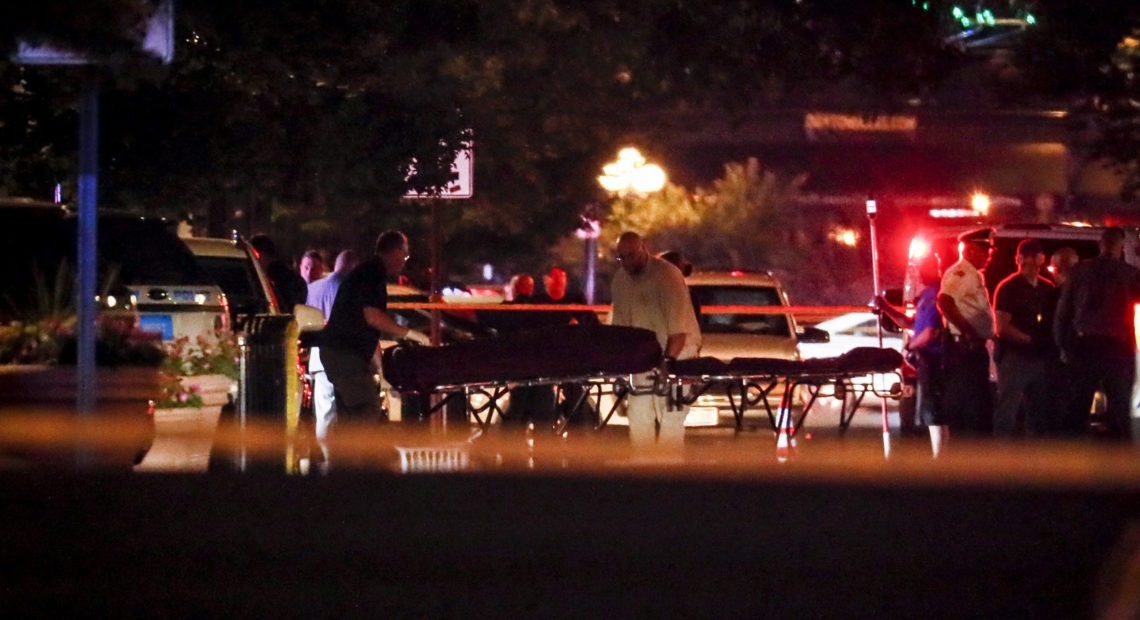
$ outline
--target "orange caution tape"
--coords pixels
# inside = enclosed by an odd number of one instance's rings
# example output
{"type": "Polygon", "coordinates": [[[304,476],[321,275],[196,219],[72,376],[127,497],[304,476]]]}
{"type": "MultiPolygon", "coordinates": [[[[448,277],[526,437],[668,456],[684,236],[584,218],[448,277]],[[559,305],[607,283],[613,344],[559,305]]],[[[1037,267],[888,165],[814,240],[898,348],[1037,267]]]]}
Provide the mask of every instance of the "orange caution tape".
{"type": "MultiPolygon", "coordinates": [[[[585,311],[599,313],[609,313],[613,307],[609,305],[562,304],[521,304],[441,303],[398,302],[387,304],[390,309],[411,309],[457,311],[585,311]]],[[[712,305],[701,307],[701,312],[707,314],[781,314],[833,316],[857,312],[867,312],[871,309],[867,306],[747,306],[712,305]]]]}

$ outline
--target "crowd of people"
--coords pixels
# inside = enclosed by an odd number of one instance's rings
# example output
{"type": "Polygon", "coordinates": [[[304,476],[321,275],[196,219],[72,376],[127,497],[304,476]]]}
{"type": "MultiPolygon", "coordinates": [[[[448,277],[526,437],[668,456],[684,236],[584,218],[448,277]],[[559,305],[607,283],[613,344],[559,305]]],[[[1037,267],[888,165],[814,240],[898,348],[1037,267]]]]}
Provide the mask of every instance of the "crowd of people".
{"type": "Polygon", "coordinates": [[[1047,260],[1041,243],[1034,239],[1021,240],[1016,253],[1017,270],[997,284],[991,300],[982,275],[994,245],[988,228],[959,237],[959,260],[942,271],[934,255],[918,266],[923,289],[918,294],[913,319],[878,298],[875,306],[912,332],[907,344],[908,361],[917,369],[917,413],[920,422],[928,427],[933,454],[940,456],[950,436],[981,437],[1076,437],[1094,434],[1117,441],[1132,441],[1131,395],[1135,374],[1134,306],[1140,299],[1140,270],[1124,261],[1125,231],[1109,226],[1101,236],[1099,256],[1081,261],[1071,247],[1060,248],[1047,260]],[[1096,393],[1104,396],[1104,416],[1094,427],[1090,413],[1096,393]],[[990,375],[991,359],[996,372],[996,390],[991,389],[990,375]]]}
{"type": "MultiPolygon", "coordinates": [[[[1140,271],[1123,260],[1124,230],[1111,226],[1101,235],[1099,256],[1081,261],[1073,248],[1063,247],[1047,258],[1040,241],[1025,238],[1016,249],[1017,270],[999,283],[990,297],[982,275],[993,249],[992,231],[985,229],[960,236],[958,260],[944,269],[934,254],[917,266],[921,282],[913,318],[877,297],[876,307],[911,332],[906,344],[907,361],[917,370],[916,419],[902,419],[904,433],[928,432],[934,457],[941,455],[951,437],[1079,437],[1093,434],[1118,441],[1132,441],[1132,388],[1135,377],[1134,305],[1140,300],[1140,271]],[[1094,398],[1099,399],[1104,413],[1091,424],[1094,398]],[[991,368],[996,372],[996,390],[991,380],[991,368]]],[[[384,418],[374,377],[381,333],[427,345],[428,336],[400,325],[387,312],[387,282],[401,273],[409,254],[408,239],[397,230],[380,234],[371,257],[361,261],[351,249],[338,253],[330,272],[320,251],[306,251],[294,267],[285,262],[268,236],[251,239],[282,307],[303,303],[320,309],[327,323],[309,357],[313,380],[314,432],[324,463],[328,461],[328,437],[339,416],[363,419],[384,418]]],[[[683,277],[693,268],[674,252],[652,256],[638,233],[625,232],[613,247],[617,267],[612,284],[612,324],[648,328],[656,334],[664,354],[663,363],[698,355],[701,340],[696,311],[683,277]]],[[[481,313],[479,318],[500,333],[536,329],[554,325],[598,323],[592,310],[549,308],[553,305],[585,304],[583,297],[569,292],[567,272],[556,266],[541,276],[542,292],[529,272],[516,274],[507,287],[507,303],[541,306],[523,311],[481,313]]],[[[527,386],[513,388],[503,424],[535,427],[569,418],[596,425],[598,415],[576,384],[527,386]]],[[[641,448],[675,449],[683,445],[685,408],[671,409],[666,398],[649,394],[629,398],[630,443],[641,448]]],[[[635,380],[652,381],[650,372],[635,380]]]]}

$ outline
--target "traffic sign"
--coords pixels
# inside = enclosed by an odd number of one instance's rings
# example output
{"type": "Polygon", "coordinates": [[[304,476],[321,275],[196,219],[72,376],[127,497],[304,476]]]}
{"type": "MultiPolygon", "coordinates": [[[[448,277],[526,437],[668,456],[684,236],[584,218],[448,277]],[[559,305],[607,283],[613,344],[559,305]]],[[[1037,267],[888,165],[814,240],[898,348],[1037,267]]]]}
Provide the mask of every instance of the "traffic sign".
{"type": "MultiPolygon", "coordinates": [[[[470,148],[459,150],[451,166],[451,171],[455,178],[436,192],[422,193],[410,190],[405,194],[404,198],[415,199],[467,199],[473,196],[474,177],[473,162],[473,152],[470,148]]],[[[415,168],[413,163],[409,177],[415,176],[415,168]]]]}
{"type": "MultiPolygon", "coordinates": [[[[156,57],[166,64],[171,64],[174,54],[174,13],[173,0],[146,0],[137,7],[139,14],[139,21],[133,34],[138,38],[140,51],[150,56],[156,57]]],[[[34,44],[21,40],[17,42],[17,49],[11,56],[11,60],[18,64],[45,65],[78,65],[97,64],[98,60],[86,54],[63,47],[38,43],[34,44]]]]}

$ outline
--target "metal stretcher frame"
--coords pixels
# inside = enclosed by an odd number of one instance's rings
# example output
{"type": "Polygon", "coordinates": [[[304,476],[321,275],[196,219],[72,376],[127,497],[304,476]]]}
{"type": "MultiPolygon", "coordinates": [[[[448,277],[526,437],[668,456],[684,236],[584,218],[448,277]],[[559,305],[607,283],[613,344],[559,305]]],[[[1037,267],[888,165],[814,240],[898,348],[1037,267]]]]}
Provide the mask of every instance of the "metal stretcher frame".
{"type": "Polygon", "coordinates": [[[820,400],[822,387],[830,384],[835,386],[836,398],[841,401],[839,427],[841,433],[846,432],[866,395],[872,393],[881,398],[890,398],[892,394],[878,391],[874,385],[874,374],[893,374],[901,380],[901,355],[894,369],[884,368],[882,362],[868,366],[853,365],[844,371],[844,357],[798,362],[786,360],[770,360],[776,368],[765,372],[731,372],[734,365],[762,364],[765,360],[759,358],[738,360],[726,364],[723,372],[684,374],[684,363],[674,365],[678,372],[671,371],[658,377],[658,382],[667,386],[659,392],[668,394],[670,406],[691,405],[705,394],[715,389],[723,389],[734,416],[736,431],[744,430],[744,414],[752,407],[762,405],[773,430],[786,429],[791,437],[798,432],[814,405],[820,400]],[[793,412],[793,399],[801,387],[807,391],[808,397],[797,417],[793,412]],[[777,411],[773,411],[769,396],[780,384],[784,388],[777,411]]]}
{"type": "Polygon", "coordinates": [[[567,408],[569,415],[560,414],[553,427],[555,434],[562,434],[592,393],[600,407],[603,396],[609,394],[615,398],[604,416],[600,415],[595,430],[603,429],[628,395],[636,393],[650,393],[652,389],[633,389],[632,374],[619,374],[595,374],[584,376],[539,378],[520,380],[489,380],[480,382],[448,384],[435,386],[431,393],[443,396],[427,410],[428,416],[460,398],[467,415],[475,421],[481,431],[487,430],[497,414],[502,422],[505,413],[497,401],[516,387],[550,386],[564,395],[566,385],[575,385],[581,389],[571,406],[567,408]],[[487,401],[479,405],[472,405],[472,396],[483,396],[487,401]]]}
{"type": "MultiPolygon", "coordinates": [[[[762,403],[773,428],[798,431],[826,383],[842,386],[841,431],[845,431],[867,391],[873,391],[873,374],[897,373],[903,361],[897,350],[859,347],[835,358],[796,360],[757,358],[736,358],[727,362],[712,358],[700,358],[671,362],[667,368],[660,368],[661,350],[652,331],[635,328],[611,326],[590,326],[527,332],[447,347],[433,348],[402,345],[385,350],[383,364],[385,378],[401,392],[439,396],[426,412],[429,416],[462,396],[464,410],[484,431],[494,420],[494,415],[504,416],[498,400],[514,387],[549,386],[566,396],[566,386],[578,387],[570,416],[576,415],[585,399],[593,393],[600,408],[607,390],[615,400],[595,428],[602,429],[629,395],[652,394],[668,397],[670,407],[691,404],[714,387],[724,389],[740,431],[746,409],[762,403]],[[798,417],[792,418],[792,400],[799,387],[805,386],[810,397],[798,417]],[[768,398],[780,384],[785,388],[778,411],[773,412],[768,398]],[[647,373],[652,382],[644,387],[634,385],[634,376],[647,373]],[[487,398],[483,405],[472,405],[472,395],[487,398]],[[553,350],[564,354],[558,357],[534,352],[553,350]],[[861,382],[859,377],[868,377],[870,384],[861,382]]],[[[554,428],[559,432],[564,430],[570,418],[560,418],[554,428]]]]}
{"type": "MultiPolygon", "coordinates": [[[[823,397],[819,392],[828,384],[835,385],[841,401],[839,427],[841,433],[846,431],[867,394],[871,393],[885,399],[893,395],[875,389],[871,376],[863,369],[840,373],[804,372],[800,374],[717,374],[685,375],[656,373],[653,387],[634,388],[632,374],[600,375],[461,383],[436,386],[432,393],[443,396],[426,413],[431,414],[452,403],[461,402],[467,415],[475,421],[481,431],[486,431],[494,422],[495,414],[502,421],[505,415],[498,401],[516,387],[548,386],[564,395],[566,385],[575,385],[580,388],[574,402],[564,409],[570,414],[560,414],[552,428],[557,435],[563,433],[589,398],[600,407],[606,394],[614,398],[605,412],[599,411],[599,420],[594,429],[604,429],[628,396],[654,393],[668,396],[670,406],[691,405],[701,396],[715,389],[723,389],[733,412],[736,431],[743,431],[745,412],[758,405],[762,406],[773,431],[785,427],[791,437],[798,432],[815,404],[823,397]],[[808,398],[797,415],[793,409],[793,400],[800,387],[807,389],[808,398]],[[773,410],[769,395],[781,384],[784,388],[778,408],[773,410]],[[474,406],[472,396],[483,396],[487,402],[474,406]]],[[[896,371],[875,373],[901,375],[896,371]]]]}
{"type": "Polygon", "coordinates": [[[808,398],[799,414],[791,419],[790,432],[794,435],[799,429],[815,404],[822,398],[833,398],[819,394],[822,388],[829,384],[836,385],[841,396],[833,397],[841,401],[839,427],[841,433],[847,430],[866,395],[872,393],[882,398],[888,398],[895,395],[878,391],[871,383],[857,380],[857,376],[777,376],[773,375],[751,376],[730,375],[690,377],[669,375],[664,380],[675,387],[688,387],[689,391],[678,397],[674,388],[671,404],[692,405],[703,395],[714,389],[722,388],[729,402],[737,431],[744,430],[744,416],[749,409],[758,405],[762,406],[773,429],[777,430],[786,423],[780,416],[791,415],[793,399],[798,388],[806,388],[808,398]],[[784,388],[780,403],[775,412],[768,396],[782,383],[784,388]]]}

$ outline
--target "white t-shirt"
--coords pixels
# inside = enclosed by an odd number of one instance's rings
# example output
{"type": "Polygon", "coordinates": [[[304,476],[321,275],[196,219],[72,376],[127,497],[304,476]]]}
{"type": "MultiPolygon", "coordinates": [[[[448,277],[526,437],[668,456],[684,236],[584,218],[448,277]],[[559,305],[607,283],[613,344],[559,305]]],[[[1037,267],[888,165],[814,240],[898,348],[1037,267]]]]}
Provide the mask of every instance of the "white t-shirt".
{"type": "MultiPolygon", "coordinates": [[[[994,337],[994,317],[982,274],[968,261],[961,259],[949,268],[943,276],[939,295],[948,295],[953,298],[961,314],[973,327],[979,336],[986,339],[994,337]]],[[[959,329],[947,320],[947,325],[953,335],[961,335],[959,329]]]]}
{"type": "Polygon", "coordinates": [[[669,334],[686,334],[685,346],[677,359],[695,358],[699,351],[701,343],[700,329],[691,301],[688,288],[680,271],[667,261],[651,256],[645,268],[638,276],[632,276],[623,269],[619,269],[612,281],[612,294],[613,308],[610,323],[616,325],[639,327],[653,331],[664,350],[669,334]]]}

